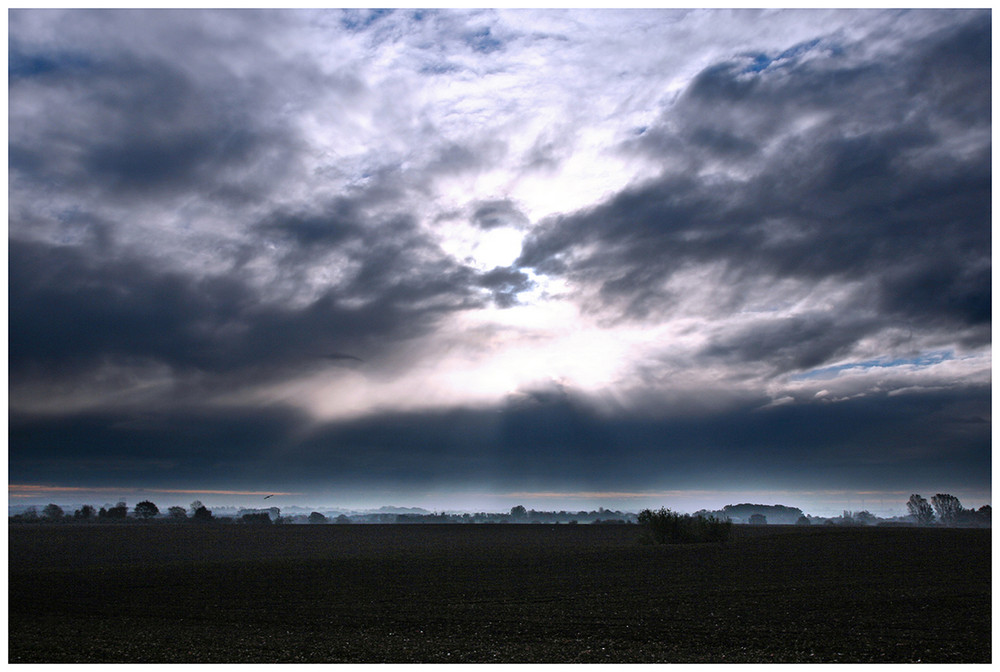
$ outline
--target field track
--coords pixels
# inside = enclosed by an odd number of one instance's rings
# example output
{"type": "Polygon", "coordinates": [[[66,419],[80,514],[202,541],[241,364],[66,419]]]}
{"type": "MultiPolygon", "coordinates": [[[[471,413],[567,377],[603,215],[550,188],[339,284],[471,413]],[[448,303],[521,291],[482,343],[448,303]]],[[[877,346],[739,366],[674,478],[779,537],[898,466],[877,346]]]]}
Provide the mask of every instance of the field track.
{"type": "Polygon", "coordinates": [[[359,525],[279,526],[164,524],[9,525],[9,662],[991,662],[991,531],[966,529],[739,527],[726,544],[640,546],[637,526],[589,525],[359,525]]]}

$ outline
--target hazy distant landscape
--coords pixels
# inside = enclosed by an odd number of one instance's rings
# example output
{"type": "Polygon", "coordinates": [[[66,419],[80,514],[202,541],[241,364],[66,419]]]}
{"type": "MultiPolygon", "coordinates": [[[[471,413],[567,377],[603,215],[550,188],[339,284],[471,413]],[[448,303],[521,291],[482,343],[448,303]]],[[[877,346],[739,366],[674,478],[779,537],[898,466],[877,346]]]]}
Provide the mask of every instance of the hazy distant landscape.
{"type": "MultiPolygon", "coordinates": [[[[162,509],[150,500],[144,500],[130,508],[124,500],[98,508],[90,504],[72,505],[8,505],[9,521],[15,523],[109,523],[130,520],[182,522],[187,520],[250,524],[526,524],[630,524],[638,522],[638,512],[600,508],[592,510],[535,510],[519,505],[503,512],[431,511],[418,507],[385,506],[364,510],[267,506],[255,507],[220,506],[210,509],[197,500],[188,507],[173,505],[162,509]]],[[[777,504],[743,503],[726,505],[716,510],[702,509],[687,515],[703,518],[715,518],[738,524],[772,524],[864,526],[873,525],[928,525],[934,523],[947,526],[991,527],[991,505],[987,504],[976,508],[965,508],[956,496],[939,492],[929,500],[914,493],[907,503],[908,514],[884,517],[876,515],[867,510],[845,510],[838,516],[818,516],[805,513],[801,508],[777,504]]]]}
{"type": "Polygon", "coordinates": [[[635,525],[307,525],[136,524],[114,525],[9,525],[9,662],[959,662],[988,662],[991,658],[990,532],[986,530],[912,527],[736,526],[728,543],[643,545],[635,525]]]}

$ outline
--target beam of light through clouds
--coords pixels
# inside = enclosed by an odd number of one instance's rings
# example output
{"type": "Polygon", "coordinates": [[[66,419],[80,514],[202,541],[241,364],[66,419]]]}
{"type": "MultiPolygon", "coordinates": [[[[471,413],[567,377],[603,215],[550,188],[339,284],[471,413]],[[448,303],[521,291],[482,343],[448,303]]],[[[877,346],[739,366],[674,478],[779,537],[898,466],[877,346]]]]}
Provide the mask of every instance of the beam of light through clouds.
{"type": "Polygon", "coordinates": [[[932,490],[985,498],[990,486],[991,294],[991,18],[989,10],[274,11],[12,10],[9,15],[9,482],[26,486],[309,491],[322,498],[380,492],[389,500],[434,493],[590,492],[932,490]]]}

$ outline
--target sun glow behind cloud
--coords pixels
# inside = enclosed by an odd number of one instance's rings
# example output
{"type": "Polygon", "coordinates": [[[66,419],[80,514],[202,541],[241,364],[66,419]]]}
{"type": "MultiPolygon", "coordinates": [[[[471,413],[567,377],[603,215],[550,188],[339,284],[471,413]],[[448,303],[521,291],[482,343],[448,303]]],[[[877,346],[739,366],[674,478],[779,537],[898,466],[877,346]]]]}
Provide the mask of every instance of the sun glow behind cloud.
{"type": "Polygon", "coordinates": [[[486,230],[482,230],[472,226],[454,223],[446,227],[440,226],[436,227],[436,233],[441,236],[441,248],[458,260],[465,263],[471,262],[478,269],[488,271],[498,267],[508,267],[517,259],[521,251],[524,232],[510,227],[502,227],[486,230]]]}
{"type": "Polygon", "coordinates": [[[626,492],[717,485],[725,466],[757,478],[794,471],[801,480],[888,483],[914,472],[982,482],[989,459],[990,312],[990,16],[988,11],[433,11],[101,12],[12,10],[10,17],[10,469],[19,481],[74,485],[110,472],[161,485],[219,480],[219,491],[282,471],[288,493],[300,483],[339,477],[384,489],[486,482],[505,492],[626,492]],[[149,459],[122,459],[142,445],[149,459]]]}
{"type": "MultiPolygon", "coordinates": [[[[445,340],[414,344],[424,354],[404,370],[367,369],[363,363],[349,369],[335,367],[253,393],[258,400],[268,399],[305,406],[317,420],[350,418],[386,409],[414,410],[497,404],[516,393],[559,386],[596,395],[624,385],[638,358],[653,345],[661,344],[663,331],[640,328],[580,328],[585,319],[571,303],[557,300],[516,306],[505,310],[489,308],[456,316],[454,323],[442,331],[451,335],[445,340]]],[[[245,403],[243,392],[240,396],[223,396],[226,403],[245,403]]]]}

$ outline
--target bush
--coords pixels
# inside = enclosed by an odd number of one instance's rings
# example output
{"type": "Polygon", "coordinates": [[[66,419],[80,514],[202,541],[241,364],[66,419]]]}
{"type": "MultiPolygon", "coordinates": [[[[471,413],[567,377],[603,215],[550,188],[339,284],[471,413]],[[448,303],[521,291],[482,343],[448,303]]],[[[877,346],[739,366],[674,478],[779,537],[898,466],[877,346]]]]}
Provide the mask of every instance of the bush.
{"type": "Polygon", "coordinates": [[[661,507],[658,511],[644,510],[638,514],[638,521],[643,530],[640,540],[644,543],[666,544],[671,543],[716,542],[726,541],[730,535],[733,524],[728,520],[721,520],[713,516],[700,517],[676,513],[661,507]]]}

